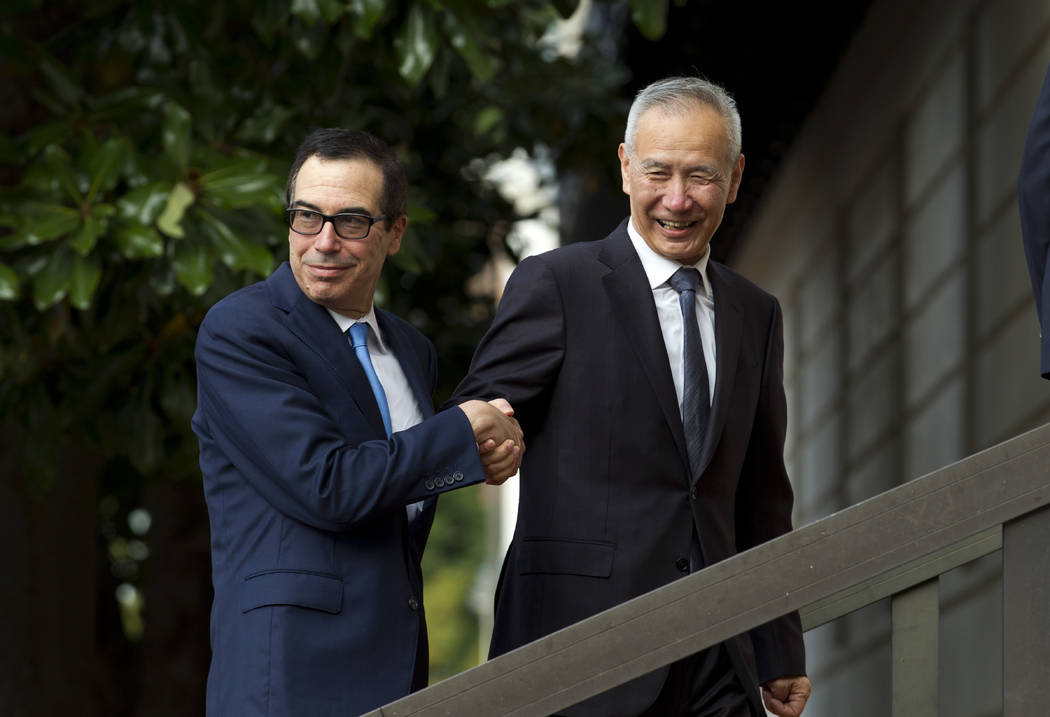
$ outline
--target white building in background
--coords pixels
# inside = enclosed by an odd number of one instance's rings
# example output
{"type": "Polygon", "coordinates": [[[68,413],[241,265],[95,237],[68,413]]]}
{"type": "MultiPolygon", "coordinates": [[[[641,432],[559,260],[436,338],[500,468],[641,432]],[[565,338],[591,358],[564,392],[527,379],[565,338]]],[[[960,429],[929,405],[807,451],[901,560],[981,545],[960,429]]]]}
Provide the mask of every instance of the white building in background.
{"type": "MultiPolygon", "coordinates": [[[[788,460],[796,495],[796,524],[803,525],[1050,420],[1050,384],[1039,378],[1039,330],[1021,243],[1015,187],[1025,132],[1050,58],[1050,2],[1046,0],[880,0],[874,3],[850,48],[779,169],[733,261],[734,268],[780,297],[785,314],[786,382],[790,410],[788,460]]],[[[940,715],[987,717],[1002,714],[1001,556],[994,554],[942,577],[940,596],[940,715]]],[[[883,717],[890,712],[890,607],[887,600],[806,634],[813,693],[806,717],[883,717]]],[[[1032,666],[1050,676],[1050,666],[1032,666]]]]}

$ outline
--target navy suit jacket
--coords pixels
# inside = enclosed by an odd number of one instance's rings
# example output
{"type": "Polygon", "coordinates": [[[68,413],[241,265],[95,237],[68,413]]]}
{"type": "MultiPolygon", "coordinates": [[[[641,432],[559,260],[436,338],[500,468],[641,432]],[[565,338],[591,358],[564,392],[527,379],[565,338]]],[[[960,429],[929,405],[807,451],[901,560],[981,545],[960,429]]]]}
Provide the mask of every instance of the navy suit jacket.
{"type": "MultiPolygon", "coordinates": [[[[198,406],[192,424],[200,442],[200,460],[211,527],[214,598],[211,622],[212,662],[208,680],[208,716],[355,716],[409,693],[418,649],[426,650],[420,558],[432,520],[436,493],[484,480],[475,438],[464,413],[451,409],[387,438],[373,393],[348,341],[326,310],[303,295],[286,263],[266,280],[231,294],[208,311],[197,340],[198,406]],[[425,511],[409,524],[405,504],[426,498],[425,511]]],[[[382,334],[398,358],[424,415],[431,416],[435,366],[434,348],[416,329],[388,312],[376,310],[382,334]]]]}
{"type": "Polygon", "coordinates": [[[1044,378],[1050,378],[1050,273],[1050,260],[1050,66],[1047,72],[1028,131],[1024,149],[1018,183],[1019,206],[1023,241],[1041,328],[1041,373],[1044,378]]]}
{"type": "MultiPolygon", "coordinates": [[[[782,383],[782,321],[777,300],[725,267],[711,261],[707,267],[715,298],[716,382],[699,475],[691,476],[683,426],[667,354],[647,276],[626,232],[626,221],[604,240],[574,244],[522,261],[509,280],[493,323],[477,350],[468,375],[456,390],[457,398],[507,396],[528,442],[521,470],[519,516],[498,584],[491,655],[497,655],[684,576],[688,571],[693,525],[697,528],[706,565],[790,531],[793,496],[782,459],[787,410],[782,383]]],[[[798,614],[789,615],[726,644],[743,684],[806,672],[798,614]]],[[[666,667],[565,711],[569,714],[608,717],[638,714],[654,701],[667,675],[666,667]]]]}

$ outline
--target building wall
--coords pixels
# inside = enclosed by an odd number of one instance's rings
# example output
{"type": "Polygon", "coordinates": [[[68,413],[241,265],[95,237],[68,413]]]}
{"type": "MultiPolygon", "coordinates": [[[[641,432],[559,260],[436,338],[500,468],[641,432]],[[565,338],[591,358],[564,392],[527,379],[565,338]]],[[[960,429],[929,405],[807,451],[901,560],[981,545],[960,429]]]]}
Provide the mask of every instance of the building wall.
{"type": "MultiPolygon", "coordinates": [[[[1025,131],[1050,57],[1050,2],[1046,0],[881,0],[873,5],[863,26],[792,149],[732,264],[781,299],[785,312],[786,380],[790,410],[788,457],[797,496],[796,525],[808,523],[1050,420],[1050,384],[1038,378],[1038,327],[1020,237],[1015,186],[1025,131]]],[[[945,575],[941,581],[940,714],[969,717],[1001,714],[1001,589],[997,554],[945,575]]],[[[885,601],[806,634],[814,692],[807,717],[883,717],[890,713],[889,604],[885,601]]]]}

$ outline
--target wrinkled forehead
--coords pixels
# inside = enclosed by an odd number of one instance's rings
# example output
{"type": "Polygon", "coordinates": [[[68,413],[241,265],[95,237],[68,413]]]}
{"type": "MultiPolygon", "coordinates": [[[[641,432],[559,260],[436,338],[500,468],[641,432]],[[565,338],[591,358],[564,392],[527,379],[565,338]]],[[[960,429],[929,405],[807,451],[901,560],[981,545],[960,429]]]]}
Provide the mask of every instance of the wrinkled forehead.
{"type": "Polygon", "coordinates": [[[640,118],[635,139],[635,160],[641,162],[652,156],[670,152],[698,153],[709,156],[712,162],[718,164],[733,164],[737,158],[733,154],[727,123],[716,108],[697,102],[685,104],[655,106],[647,110],[640,118]]]}

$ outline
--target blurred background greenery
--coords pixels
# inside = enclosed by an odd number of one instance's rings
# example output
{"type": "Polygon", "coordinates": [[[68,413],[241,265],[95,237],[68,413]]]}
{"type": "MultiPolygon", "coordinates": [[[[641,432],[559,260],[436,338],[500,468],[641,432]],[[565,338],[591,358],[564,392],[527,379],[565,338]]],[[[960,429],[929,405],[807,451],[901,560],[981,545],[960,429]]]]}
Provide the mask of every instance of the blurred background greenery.
{"type": "MultiPolygon", "coordinates": [[[[436,342],[441,362],[440,403],[462,375],[493,308],[491,293],[464,289],[505,246],[508,227],[521,216],[484,178],[485,168],[519,148],[541,153],[561,171],[610,155],[622,126],[624,69],[586,38],[579,53],[562,53],[551,29],[577,7],[577,0],[402,0],[101,0],[85,3],[9,0],[0,23],[0,420],[0,537],[8,567],[0,610],[10,628],[0,658],[0,710],[5,714],[194,714],[202,712],[211,592],[207,521],[190,418],[195,406],[194,338],[203,314],[220,296],[269,274],[286,256],[282,187],[294,149],[311,127],[340,126],[370,130],[393,144],[408,166],[411,185],[409,235],[384,277],[377,302],[408,318],[436,342]]],[[[477,664],[479,636],[469,600],[486,538],[482,488],[443,497],[425,565],[434,680],[477,664]]],[[[618,3],[650,38],[663,34],[667,2],[618,3]]]]}

